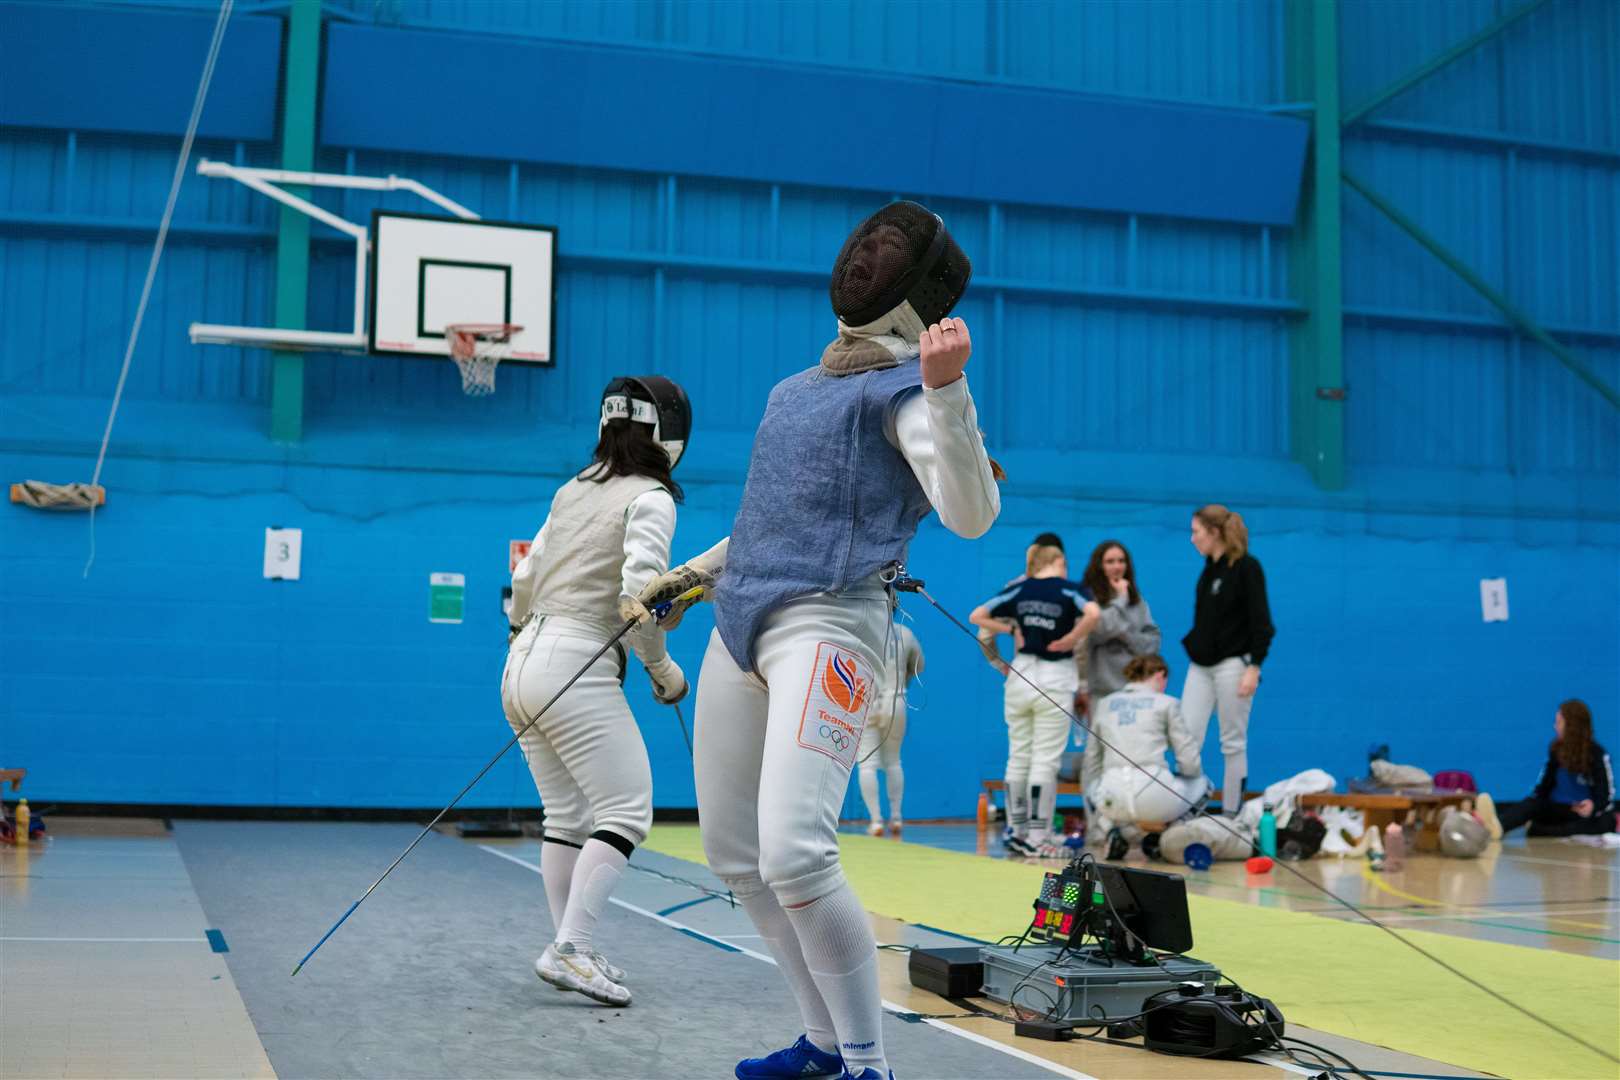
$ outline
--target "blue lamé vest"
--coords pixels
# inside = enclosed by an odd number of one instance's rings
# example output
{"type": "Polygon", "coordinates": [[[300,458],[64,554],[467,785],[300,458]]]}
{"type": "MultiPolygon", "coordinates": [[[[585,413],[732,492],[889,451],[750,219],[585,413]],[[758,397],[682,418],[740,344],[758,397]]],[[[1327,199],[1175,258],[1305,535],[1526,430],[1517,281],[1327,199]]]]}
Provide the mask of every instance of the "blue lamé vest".
{"type": "Polygon", "coordinates": [[[773,389],[755,439],[742,502],[731,532],[725,567],[714,596],[717,628],[728,652],[744,671],[753,670],[752,645],[764,618],[787,601],[815,593],[844,591],[895,560],[904,561],[909,542],[931,505],[902,454],[886,438],[899,398],[921,386],[920,367],[914,358],[893,368],[839,377],[817,366],[785,379],[773,389]]]}

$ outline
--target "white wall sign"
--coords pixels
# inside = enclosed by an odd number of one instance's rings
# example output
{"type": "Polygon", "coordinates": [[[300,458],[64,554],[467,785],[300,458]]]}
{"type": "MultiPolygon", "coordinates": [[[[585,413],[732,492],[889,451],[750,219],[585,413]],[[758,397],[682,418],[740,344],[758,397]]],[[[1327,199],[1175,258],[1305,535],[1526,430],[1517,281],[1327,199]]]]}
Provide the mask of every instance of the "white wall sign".
{"type": "Polygon", "coordinates": [[[263,575],[266,579],[281,580],[299,580],[301,568],[301,528],[265,528],[263,575]]]}
{"type": "Polygon", "coordinates": [[[1508,621],[1509,616],[1506,578],[1480,579],[1480,592],[1482,608],[1482,617],[1485,622],[1508,621]]]}

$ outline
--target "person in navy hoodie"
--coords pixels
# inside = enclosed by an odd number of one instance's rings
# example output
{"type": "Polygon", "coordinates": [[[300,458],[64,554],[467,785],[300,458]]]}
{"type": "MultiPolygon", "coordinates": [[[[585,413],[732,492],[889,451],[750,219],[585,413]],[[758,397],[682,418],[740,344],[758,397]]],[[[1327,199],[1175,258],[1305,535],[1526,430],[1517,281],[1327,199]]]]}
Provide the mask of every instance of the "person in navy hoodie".
{"type": "Polygon", "coordinates": [[[1590,707],[1578,699],[1570,699],[1559,705],[1554,724],[1555,733],[1539,780],[1530,798],[1495,807],[1503,832],[1528,824],[1528,836],[1562,836],[1589,835],[1620,831],[1614,800],[1613,768],[1608,752],[1593,737],[1590,707]]]}

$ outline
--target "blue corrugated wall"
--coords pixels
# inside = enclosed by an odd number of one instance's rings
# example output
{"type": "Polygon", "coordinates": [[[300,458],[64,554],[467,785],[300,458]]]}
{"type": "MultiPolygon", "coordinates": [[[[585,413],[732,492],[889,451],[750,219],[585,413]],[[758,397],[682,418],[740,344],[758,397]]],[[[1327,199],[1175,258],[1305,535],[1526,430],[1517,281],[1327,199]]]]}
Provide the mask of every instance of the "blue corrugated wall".
{"type": "MultiPolygon", "coordinates": [[[[506,736],[497,701],[507,540],[533,534],[553,487],[589,453],[599,388],[615,372],[664,370],[688,386],[698,412],[676,553],[698,551],[730,527],[752,431],[770,384],[814,359],[829,330],[823,275],[848,227],[888,194],[738,175],[735,159],[706,176],[542,160],[338,146],[321,141],[319,169],[412,176],[486,215],[559,226],[557,368],[503,370],[493,399],[465,400],[448,364],[315,355],[307,359],[305,439],[294,447],[268,440],[269,358],[261,352],[189,345],[190,321],[268,323],[273,311],[275,212],[269,202],[226,182],[187,178],[111,448],[93,544],[84,516],[0,510],[0,759],[31,768],[30,789],[39,800],[427,807],[448,798],[506,736]],[[273,584],[259,576],[263,527],[304,529],[304,580],[273,584]],[[425,576],[436,570],[468,575],[467,623],[429,625],[425,576]]],[[[1016,571],[1029,536],[1054,527],[1077,553],[1108,535],[1129,543],[1177,668],[1199,565],[1184,537],[1190,508],[1215,499],[1244,510],[1269,577],[1280,632],[1255,714],[1251,757],[1257,781],[1316,764],[1348,776],[1373,741],[1430,768],[1464,767],[1509,796],[1530,783],[1558,699],[1585,696],[1610,744],[1620,742],[1620,428],[1615,411],[1537,346],[1504,331],[1495,312],[1351,191],[1344,196],[1348,489],[1320,492],[1289,457],[1290,230],[1284,226],[923,193],[976,259],[976,285],[960,309],[976,331],[972,382],[992,449],[1010,470],[1002,522],[972,545],[925,524],[912,565],[959,614],[1016,571]],[[1479,578],[1508,578],[1512,621],[1480,622],[1479,578]]],[[[1048,95],[1083,118],[1118,94],[1240,119],[1283,116],[1285,11],[1275,3],[479,3],[328,0],[329,32],[436,31],[475,68],[483,34],[601,51],[784,65],[800,78],[891,77],[1048,95]]],[[[1612,385],[1620,379],[1620,15],[1602,0],[1557,0],[1347,132],[1344,162],[1566,340],[1612,385]]],[[[92,126],[110,107],[90,96],[83,129],[14,124],[0,133],[0,479],[88,480],[185,115],[92,126]]],[[[998,773],[1004,748],[997,681],[940,615],[908,603],[931,663],[906,747],[910,817],[970,813],[977,779],[998,773]]],[[[1349,106],[1509,9],[1503,3],[1343,4],[1342,99],[1349,106]]],[[[652,751],[659,806],[692,806],[690,765],[672,716],[634,675],[629,689],[652,751]]],[[[315,228],[309,325],[343,329],[352,303],[351,249],[315,228]]],[[[71,8],[141,18],[140,48],[161,52],[212,17],[207,4],[71,8]]],[[[197,144],[199,156],[275,166],[280,151],[239,108],[197,144]]],[[[527,776],[508,760],[468,800],[478,806],[532,802],[527,776]]],[[[701,613],[673,638],[674,654],[695,674],[709,624],[701,613]]],[[[1064,146],[1061,132],[1035,151],[1103,169],[1109,145],[1064,146]]],[[[317,201],[362,221],[375,199],[327,192],[317,201]]],[[[829,110],[823,121],[866,154],[857,117],[829,110]]],[[[201,54],[172,63],[187,94],[201,54]]]]}

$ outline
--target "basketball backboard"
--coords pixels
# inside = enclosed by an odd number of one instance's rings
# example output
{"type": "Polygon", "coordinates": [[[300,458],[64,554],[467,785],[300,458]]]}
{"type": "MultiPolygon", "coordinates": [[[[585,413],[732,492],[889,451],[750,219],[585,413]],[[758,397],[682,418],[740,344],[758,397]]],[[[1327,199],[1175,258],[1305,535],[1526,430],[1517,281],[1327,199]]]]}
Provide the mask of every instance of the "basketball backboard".
{"type": "MultiPolygon", "coordinates": [[[[481,220],[473,211],[406,176],[374,177],[254,168],[203,159],[197,166],[198,175],[234,180],[349,237],[355,246],[355,284],[351,330],[322,330],[191,323],[191,342],[275,349],[438,357],[453,355],[446,326],[480,324],[502,331],[499,336],[478,335],[475,364],[487,362],[490,373],[495,359],[550,366],[555,361],[555,228],[547,226],[481,220]],[[448,211],[448,216],[374,210],[369,230],[291,192],[285,185],[387,192],[408,191],[448,211]],[[508,334],[509,324],[522,328],[508,334]]],[[[456,357],[467,389],[469,357],[456,357]]],[[[490,380],[472,380],[487,389],[490,380]]]]}
{"type": "Polygon", "coordinates": [[[378,355],[450,356],[445,326],[458,323],[515,324],[524,328],[512,335],[506,362],[553,363],[556,229],[545,226],[376,210],[372,211],[369,350],[378,355]]]}

